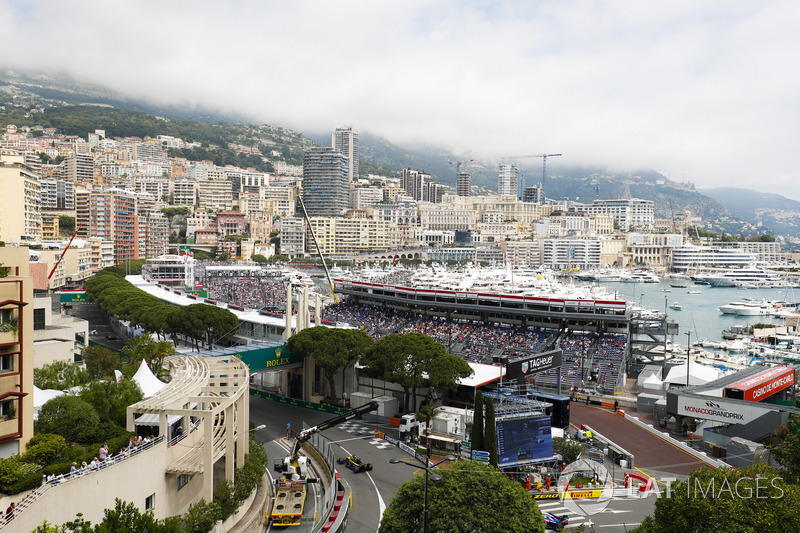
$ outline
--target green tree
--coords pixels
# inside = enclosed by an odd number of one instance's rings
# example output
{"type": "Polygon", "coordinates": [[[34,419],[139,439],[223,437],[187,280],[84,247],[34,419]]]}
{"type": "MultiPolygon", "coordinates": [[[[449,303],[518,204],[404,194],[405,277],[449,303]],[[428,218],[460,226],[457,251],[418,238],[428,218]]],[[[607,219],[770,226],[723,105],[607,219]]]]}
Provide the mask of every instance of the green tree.
{"type": "Polygon", "coordinates": [[[119,382],[112,380],[96,380],[81,390],[79,397],[94,407],[100,418],[101,422],[107,421],[125,428],[127,407],[143,399],[143,394],[137,383],[132,380],[125,379],[119,382]]]}
{"type": "Polygon", "coordinates": [[[119,356],[111,350],[103,346],[95,345],[85,347],[82,351],[82,356],[85,362],[86,368],[90,379],[99,379],[114,376],[114,370],[119,368],[121,364],[119,356]]]}
{"type": "Polygon", "coordinates": [[[116,499],[114,509],[105,509],[103,521],[94,528],[94,533],[177,533],[181,531],[179,527],[180,523],[178,517],[172,517],[161,520],[155,518],[152,512],[142,513],[135,504],[116,499]]]}
{"type": "Polygon", "coordinates": [[[399,384],[404,389],[404,412],[416,411],[416,389],[426,386],[431,386],[442,392],[455,387],[459,378],[467,377],[474,372],[465,361],[459,357],[448,353],[442,344],[421,333],[407,333],[405,334],[391,334],[374,343],[366,352],[362,360],[371,373],[387,381],[399,384]]]}
{"type": "Polygon", "coordinates": [[[686,480],[671,485],[669,496],[663,495],[655,500],[655,509],[652,517],[647,517],[634,531],[638,533],[687,533],[704,532],[727,533],[779,531],[800,531],[800,515],[796,512],[800,503],[800,487],[788,483],[781,478],[779,471],[764,465],[737,470],[729,468],[695,470],[686,480]]]}
{"type": "Polygon", "coordinates": [[[498,466],[498,451],[497,436],[495,416],[495,409],[493,400],[489,399],[485,404],[486,415],[485,418],[484,443],[487,452],[489,452],[490,464],[496,467],[498,466]]]}
{"type": "Polygon", "coordinates": [[[471,444],[473,450],[480,450],[484,451],[484,400],[482,392],[479,388],[475,393],[474,406],[474,413],[472,431],[472,439],[471,444]]]}
{"type": "Polygon", "coordinates": [[[87,370],[82,369],[76,364],[65,361],[55,361],[40,368],[34,368],[34,385],[41,389],[50,389],[65,390],[78,385],[82,385],[88,382],[89,378],[87,370]]]}
{"type": "MultiPolygon", "coordinates": [[[[165,358],[176,353],[174,345],[171,341],[157,341],[148,333],[143,334],[129,339],[121,350],[130,358],[131,365],[138,368],[141,361],[145,361],[150,369],[157,377],[162,376],[166,371],[163,367],[163,363],[165,358]]],[[[154,311],[155,318],[165,319],[165,314],[169,311],[165,308],[159,308],[154,311]]],[[[165,329],[166,325],[162,322],[161,327],[165,329]]]]}
{"type": "MultiPolygon", "coordinates": [[[[474,462],[459,462],[451,464],[451,468],[436,470],[442,479],[430,482],[428,487],[429,531],[500,533],[544,532],[544,522],[535,502],[519,483],[513,481],[494,467],[474,462]]],[[[406,533],[423,531],[424,514],[423,509],[425,475],[418,475],[413,479],[402,484],[386,509],[379,528],[380,533],[406,533]]]]}
{"type": "MultiPolygon", "coordinates": [[[[295,354],[304,357],[313,357],[316,365],[322,368],[329,383],[331,398],[338,399],[334,379],[336,372],[347,367],[355,364],[372,343],[372,339],[361,330],[349,329],[330,328],[323,326],[304,329],[288,339],[287,348],[295,354]]],[[[344,371],[342,387],[344,391],[344,371]]]]}
{"type": "Polygon", "coordinates": [[[67,441],[87,444],[92,443],[98,434],[100,418],[93,406],[78,397],[65,394],[49,400],[43,405],[35,422],[35,432],[40,433],[51,433],[60,435],[67,441]]]}
{"type": "Polygon", "coordinates": [[[59,462],[67,459],[67,453],[68,449],[66,441],[61,435],[46,433],[40,433],[35,435],[29,440],[26,452],[22,457],[23,461],[40,465],[45,466],[59,462]]]}
{"type": "Polygon", "coordinates": [[[267,259],[264,255],[260,254],[254,254],[251,258],[254,262],[261,263],[266,263],[267,259]]]}
{"type": "Polygon", "coordinates": [[[795,484],[800,483],[800,415],[795,414],[791,414],[786,425],[781,426],[776,432],[776,435],[779,440],[776,444],[771,445],[769,449],[774,458],[783,466],[783,474],[787,481],[795,484]]]}
{"type": "Polygon", "coordinates": [[[76,221],[74,217],[67,215],[58,215],[59,227],[60,233],[67,235],[71,235],[75,231],[76,221]]]}
{"type": "Polygon", "coordinates": [[[564,459],[565,463],[571,463],[578,459],[583,452],[584,446],[582,443],[560,437],[556,437],[552,439],[554,451],[561,453],[561,454],[564,459]]]}

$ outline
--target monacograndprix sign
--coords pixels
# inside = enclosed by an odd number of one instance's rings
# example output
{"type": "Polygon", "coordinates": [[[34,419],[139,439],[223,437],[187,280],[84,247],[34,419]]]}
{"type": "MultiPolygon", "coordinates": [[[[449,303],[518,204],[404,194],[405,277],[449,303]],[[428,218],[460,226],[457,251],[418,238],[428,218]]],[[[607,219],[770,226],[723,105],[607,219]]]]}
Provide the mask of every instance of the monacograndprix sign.
{"type": "Polygon", "coordinates": [[[750,405],[734,404],[729,400],[715,397],[701,398],[678,396],[677,409],[678,416],[687,416],[700,419],[719,421],[731,424],[746,424],[758,418],[773,409],[757,403],[750,405]]]}

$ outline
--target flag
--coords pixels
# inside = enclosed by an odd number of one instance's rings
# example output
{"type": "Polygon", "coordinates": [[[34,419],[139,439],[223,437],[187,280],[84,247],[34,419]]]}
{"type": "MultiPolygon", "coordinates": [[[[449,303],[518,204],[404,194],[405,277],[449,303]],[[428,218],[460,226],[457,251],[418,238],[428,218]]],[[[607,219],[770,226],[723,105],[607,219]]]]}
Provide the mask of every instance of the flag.
{"type": "Polygon", "coordinates": [[[119,383],[122,381],[123,375],[120,370],[115,369],[114,371],[116,379],[116,382],[119,383]]]}
{"type": "Polygon", "coordinates": [[[396,253],[393,258],[392,264],[393,266],[398,258],[398,256],[396,253]]]}

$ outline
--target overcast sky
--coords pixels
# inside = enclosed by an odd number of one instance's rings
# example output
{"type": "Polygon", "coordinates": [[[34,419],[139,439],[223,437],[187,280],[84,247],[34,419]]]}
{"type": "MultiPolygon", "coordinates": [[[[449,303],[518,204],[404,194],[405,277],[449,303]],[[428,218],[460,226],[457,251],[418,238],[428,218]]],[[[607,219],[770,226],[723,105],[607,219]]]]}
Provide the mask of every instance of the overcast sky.
{"type": "Polygon", "coordinates": [[[384,136],[394,143],[432,143],[479,159],[507,155],[563,153],[560,163],[607,165],[618,169],[648,167],[700,187],[735,186],[779,193],[798,200],[800,73],[800,8],[795,1],[744,0],[640,1],[376,1],[372,0],[132,1],[0,1],[0,65],[63,72],[161,103],[211,106],[302,131],[329,131],[341,124],[384,136]]]}

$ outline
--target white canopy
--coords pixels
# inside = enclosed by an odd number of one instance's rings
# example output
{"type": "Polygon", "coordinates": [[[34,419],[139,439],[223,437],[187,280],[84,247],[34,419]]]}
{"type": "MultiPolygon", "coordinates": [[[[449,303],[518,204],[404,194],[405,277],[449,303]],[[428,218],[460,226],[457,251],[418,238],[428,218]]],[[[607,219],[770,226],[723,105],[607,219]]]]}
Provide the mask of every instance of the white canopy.
{"type": "Polygon", "coordinates": [[[33,388],[33,416],[35,421],[38,417],[39,410],[49,400],[64,394],[66,393],[60,390],[48,389],[42,390],[35,386],[33,388]]]}
{"type": "Polygon", "coordinates": [[[139,368],[132,379],[138,384],[144,394],[144,398],[148,398],[154,395],[167,385],[163,382],[156,378],[144,360],[143,360],[139,368]]]}
{"type": "MultiPolygon", "coordinates": [[[[663,383],[655,374],[651,374],[650,376],[645,379],[642,383],[642,387],[648,389],[657,390],[662,389],[663,383]]],[[[684,374],[684,380],[685,378],[685,372],[684,374]]]]}
{"type": "MultiPolygon", "coordinates": [[[[689,366],[689,385],[701,385],[716,380],[719,376],[718,371],[711,367],[692,362],[689,366]]],[[[682,364],[671,368],[664,382],[668,384],[686,385],[687,381],[687,366],[682,364]]]]}

